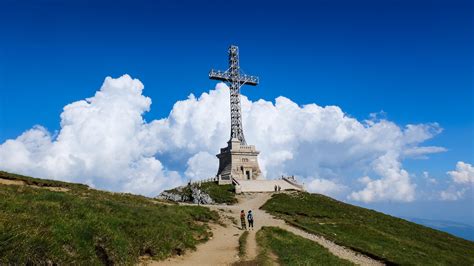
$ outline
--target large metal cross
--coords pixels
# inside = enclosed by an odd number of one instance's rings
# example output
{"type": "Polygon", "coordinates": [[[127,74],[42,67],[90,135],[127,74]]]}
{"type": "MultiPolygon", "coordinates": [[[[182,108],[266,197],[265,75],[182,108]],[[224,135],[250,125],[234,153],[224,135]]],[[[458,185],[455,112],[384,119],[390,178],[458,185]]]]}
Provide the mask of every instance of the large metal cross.
{"type": "Polygon", "coordinates": [[[230,88],[231,129],[230,139],[236,138],[239,139],[242,144],[246,145],[246,143],[243,131],[241,114],[240,93],[240,87],[244,85],[250,85],[254,86],[258,84],[259,80],[258,77],[241,74],[239,63],[239,54],[238,47],[232,44],[229,48],[229,69],[225,71],[219,71],[211,69],[209,73],[209,78],[226,82],[230,88]]]}

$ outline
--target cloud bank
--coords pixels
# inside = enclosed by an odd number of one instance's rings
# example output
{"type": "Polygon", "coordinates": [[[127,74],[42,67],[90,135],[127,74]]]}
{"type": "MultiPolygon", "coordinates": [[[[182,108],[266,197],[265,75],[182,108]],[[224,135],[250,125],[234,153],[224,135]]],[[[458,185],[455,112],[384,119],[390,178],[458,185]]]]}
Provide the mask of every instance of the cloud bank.
{"type": "Polygon", "coordinates": [[[93,97],[66,105],[61,115],[61,128],[57,136],[53,137],[46,129],[37,125],[13,140],[8,140],[0,146],[0,168],[3,170],[35,176],[85,183],[95,187],[116,191],[126,191],[144,194],[152,194],[167,186],[172,186],[180,183],[180,177],[178,173],[167,170],[159,160],[154,157],[156,151],[149,148],[146,140],[148,136],[147,124],[143,121],[142,114],[150,109],[151,99],[142,95],[143,85],[139,80],[132,79],[127,75],[117,79],[106,78],[101,88],[93,97]]]}
{"type": "MultiPolygon", "coordinates": [[[[197,97],[191,94],[186,100],[176,102],[168,117],[150,122],[144,121],[142,115],[150,109],[151,99],[142,95],[143,85],[140,81],[125,75],[116,79],[108,77],[93,97],[66,105],[61,115],[61,128],[55,137],[41,126],[36,126],[14,139],[8,140],[0,145],[0,169],[30,175],[86,183],[98,188],[152,195],[190,179],[208,178],[216,173],[218,163],[215,154],[225,145],[229,135],[229,93],[227,85],[220,83],[214,89],[197,97]]],[[[416,187],[402,163],[405,158],[423,158],[430,154],[445,151],[442,147],[420,146],[424,142],[443,131],[436,123],[412,125],[401,127],[390,121],[374,116],[369,120],[360,121],[347,115],[337,106],[320,107],[316,104],[300,105],[284,97],[277,97],[274,102],[264,100],[252,101],[242,95],[243,123],[247,141],[261,150],[260,165],[267,178],[274,178],[284,175],[295,175],[303,181],[309,190],[365,202],[382,201],[413,201],[416,197],[416,187]]]]}

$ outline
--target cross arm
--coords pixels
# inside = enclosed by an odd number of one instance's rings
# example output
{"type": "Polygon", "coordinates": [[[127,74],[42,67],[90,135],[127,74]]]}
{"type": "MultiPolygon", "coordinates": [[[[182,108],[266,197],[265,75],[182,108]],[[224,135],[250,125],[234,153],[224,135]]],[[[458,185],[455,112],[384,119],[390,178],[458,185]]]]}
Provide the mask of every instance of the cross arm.
{"type": "Polygon", "coordinates": [[[230,81],[230,74],[227,72],[220,71],[212,69],[211,69],[209,73],[209,78],[215,80],[226,81],[230,81]]]}
{"type": "MultiPolygon", "coordinates": [[[[209,78],[214,80],[218,80],[226,82],[232,82],[235,77],[232,77],[230,73],[226,71],[226,72],[215,70],[212,69],[209,73],[209,78]]],[[[244,84],[249,85],[254,85],[252,86],[258,85],[259,81],[258,77],[254,76],[246,75],[239,75],[237,78],[238,82],[242,85],[244,84]]]]}
{"type": "Polygon", "coordinates": [[[254,86],[258,84],[259,82],[259,78],[255,76],[245,75],[240,75],[239,80],[239,81],[241,84],[252,85],[254,86]]]}

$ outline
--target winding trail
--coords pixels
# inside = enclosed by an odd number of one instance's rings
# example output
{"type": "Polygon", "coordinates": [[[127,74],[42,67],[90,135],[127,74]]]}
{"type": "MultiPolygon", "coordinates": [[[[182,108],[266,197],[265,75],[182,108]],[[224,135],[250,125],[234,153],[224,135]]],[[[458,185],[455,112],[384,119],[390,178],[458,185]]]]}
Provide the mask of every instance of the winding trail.
{"type": "Polygon", "coordinates": [[[282,220],[276,218],[262,210],[258,209],[271,197],[271,193],[253,193],[249,194],[237,195],[239,203],[231,206],[223,205],[205,205],[208,207],[219,212],[226,226],[212,225],[213,237],[208,241],[198,246],[196,251],[188,252],[184,255],[170,258],[164,261],[150,261],[144,264],[151,265],[229,265],[241,261],[250,261],[256,258],[258,249],[255,236],[257,231],[263,226],[272,226],[279,227],[300,236],[313,241],[328,249],[331,253],[340,258],[345,259],[359,265],[384,265],[382,262],[378,261],[339,245],[320,236],[311,234],[287,224],[282,220]],[[239,214],[242,209],[246,211],[252,210],[255,221],[254,230],[250,230],[249,233],[245,258],[239,258],[238,253],[238,239],[243,231],[240,228],[240,219],[239,214]],[[239,227],[232,223],[233,218],[238,221],[239,227]]]}

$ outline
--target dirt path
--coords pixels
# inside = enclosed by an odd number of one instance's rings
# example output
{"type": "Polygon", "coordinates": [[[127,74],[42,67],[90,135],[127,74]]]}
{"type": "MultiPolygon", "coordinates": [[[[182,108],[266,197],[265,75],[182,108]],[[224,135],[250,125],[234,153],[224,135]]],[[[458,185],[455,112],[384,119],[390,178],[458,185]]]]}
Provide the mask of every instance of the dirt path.
{"type": "MultiPolygon", "coordinates": [[[[189,252],[182,256],[170,258],[164,261],[152,261],[146,265],[229,265],[243,259],[238,257],[238,239],[243,232],[240,228],[240,218],[239,214],[242,209],[247,211],[250,209],[255,211],[270,198],[271,194],[253,194],[239,197],[239,204],[230,206],[224,205],[205,205],[211,209],[218,211],[222,217],[230,216],[238,222],[238,227],[229,219],[225,219],[227,226],[225,227],[217,225],[212,225],[213,238],[206,242],[198,246],[196,252],[189,252]]],[[[248,243],[247,258],[255,258],[257,254],[257,244],[255,240],[255,233],[262,225],[249,232],[248,243]]]]}
{"type": "Polygon", "coordinates": [[[214,236],[208,241],[198,246],[195,252],[188,252],[182,256],[170,258],[164,261],[156,262],[154,261],[146,265],[229,265],[240,260],[237,254],[238,242],[238,238],[241,234],[241,230],[232,225],[225,227],[214,225],[211,226],[214,236]]]}
{"type": "Polygon", "coordinates": [[[345,259],[359,265],[383,265],[382,263],[346,248],[338,245],[331,241],[319,236],[311,234],[286,224],[283,220],[277,219],[259,208],[271,197],[271,193],[256,193],[252,194],[238,195],[239,203],[233,206],[209,205],[208,207],[221,213],[222,216],[230,215],[240,223],[239,211],[244,209],[246,213],[252,209],[255,221],[254,230],[249,231],[246,254],[245,258],[238,258],[238,239],[243,231],[227,219],[228,225],[225,227],[215,225],[212,229],[214,237],[205,243],[198,246],[196,252],[189,252],[183,256],[171,258],[165,261],[147,263],[150,265],[229,265],[240,260],[253,260],[257,255],[258,248],[255,236],[257,231],[263,226],[273,226],[281,228],[313,241],[328,249],[333,254],[343,259],[345,259]]]}
{"type": "Polygon", "coordinates": [[[20,180],[13,180],[2,178],[0,178],[0,185],[7,185],[26,186],[40,189],[44,189],[52,191],[61,192],[66,192],[70,190],[68,188],[52,186],[44,186],[30,185],[25,182],[26,181],[20,180]]]}

